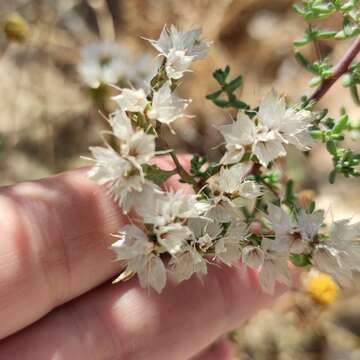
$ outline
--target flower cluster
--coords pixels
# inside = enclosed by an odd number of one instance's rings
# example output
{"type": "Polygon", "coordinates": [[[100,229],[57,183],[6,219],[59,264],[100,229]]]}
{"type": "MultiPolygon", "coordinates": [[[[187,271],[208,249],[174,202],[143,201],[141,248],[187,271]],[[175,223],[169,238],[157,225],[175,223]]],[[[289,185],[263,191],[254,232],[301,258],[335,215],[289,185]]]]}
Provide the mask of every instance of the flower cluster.
{"type": "Polygon", "coordinates": [[[77,67],[83,81],[89,88],[96,89],[105,84],[119,84],[128,82],[141,86],[147,83],[153,74],[154,62],[149,54],[145,54],[134,61],[129,53],[128,49],[115,42],[97,42],[91,43],[83,48],[82,53],[82,63],[77,67]]]}
{"type": "MultiPolygon", "coordinates": [[[[208,169],[202,172],[194,160],[191,172],[184,169],[172,149],[156,150],[156,139],[162,140],[160,129],[162,125],[170,126],[177,119],[184,116],[190,100],[181,99],[174,92],[192,62],[204,58],[211,43],[201,38],[201,30],[179,31],[173,26],[163,28],[159,40],[149,40],[162,58],[162,62],[153,78],[141,88],[121,88],[113,98],[118,108],[108,119],[111,130],[105,133],[105,147],[91,147],[94,165],[88,175],[106,188],[125,213],[133,212],[132,222],[120,230],[112,247],[117,259],[127,265],[117,280],[126,280],[137,273],[141,286],[153,288],[160,293],[169,277],[178,283],[195,275],[204,276],[210,263],[221,263],[231,266],[239,262],[258,271],[260,284],[264,291],[272,293],[277,281],[289,285],[291,281],[288,265],[289,259],[299,266],[311,264],[321,271],[331,274],[342,285],[348,285],[353,271],[360,270],[359,224],[350,224],[349,220],[335,222],[328,234],[324,225],[324,212],[311,207],[304,209],[289,194],[283,199],[276,191],[276,185],[269,183],[271,177],[267,171],[278,158],[286,155],[286,145],[293,144],[301,151],[308,151],[312,145],[309,129],[317,116],[311,111],[288,105],[286,99],[272,91],[251,112],[248,107],[240,110],[231,124],[220,126],[219,130],[225,139],[226,152],[218,164],[208,164],[208,169]],[[194,191],[190,193],[183,190],[166,192],[161,185],[173,174],[179,175],[181,181],[192,185],[194,191]],[[153,161],[156,154],[169,152],[174,161],[174,169],[170,171],[159,168],[153,161]]],[[[106,75],[102,81],[115,82],[117,78],[106,75]]]]}

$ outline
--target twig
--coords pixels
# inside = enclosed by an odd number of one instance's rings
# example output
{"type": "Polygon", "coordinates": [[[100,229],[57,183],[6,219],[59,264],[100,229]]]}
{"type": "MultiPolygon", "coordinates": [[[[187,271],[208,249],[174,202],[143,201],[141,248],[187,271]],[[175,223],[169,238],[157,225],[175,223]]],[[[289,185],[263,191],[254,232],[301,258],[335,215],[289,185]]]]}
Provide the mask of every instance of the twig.
{"type": "Polygon", "coordinates": [[[87,0],[87,2],[92,9],[94,10],[99,30],[100,36],[102,40],[115,41],[115,31],[114,22],[106,1],[104,0],[87,0]]]}
{"type": "Polygon", "coordinates": [[[348,71],[349,67],[353,61],[360,51],[360,35],[345,54],[344,56],[334,68],[332,75],[328,78],[323,81],[319,87],[313,94],[309,99],[313,101],[318,102],[323,96],[340,77],[348,71]]]}
{"type": "MultiPolygon", "coordinates": [[[[171,150],[169,154],[171,157],[175,165],[177,173],[183,181],[193,186],[195,192],[197,192],[200,190],[199,186],[200,186],[190,174],[184,169],[179,160],[174,150],[171,150]]],[[[161,123],[157,122],[155,131],[156,131],[159,140],[165,148],[170,149],[170,148],[166,140],[162,137],[161,136],[161,123]]]]}
{"type": "Polygon", "coordinates": [[[265,186],[266,186],[266,188],[270,190],[273,195],[279,200],[281,201],[281,197],[280,196],[274,188],[269,184],[261,177],[260,176],[259,182],[265,186]]]}

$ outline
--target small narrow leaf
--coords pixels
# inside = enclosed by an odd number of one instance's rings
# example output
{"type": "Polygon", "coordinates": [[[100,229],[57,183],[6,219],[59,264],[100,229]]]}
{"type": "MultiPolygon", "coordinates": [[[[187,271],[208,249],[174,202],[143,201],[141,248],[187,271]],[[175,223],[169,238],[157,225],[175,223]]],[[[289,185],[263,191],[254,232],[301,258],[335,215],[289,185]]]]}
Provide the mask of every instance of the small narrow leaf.
{"type": "Polygon", "coordinates": [[[334,184],[336,179],[336,171],[335,169],[333,170],[329,173],[329,182],[332,184],[334,184]]]}
{"type": "Polygon", "coordinates": [[[225,86],[225,91],[232,93],[233,92],[237,89],[242,85],[243,77],[240,75],[234,79],[229,83],[225,86]]]}
{"type": "Polygon", "coordinates": [[[177,172],[175,171],[170,171],[164,170],[160,168],[156,165],[152,165],[145,164],[143,167],[145,174],[145,178],[153,182],[158,185],[160,185],[167,180],[177,172]]]}
{"type": "Polygon", "coordinates": [[[326,143],[326,147],[329,153],[335,157],[337,156],[337,148],[336,143],[332,140],[331,140],[326,143]]]}

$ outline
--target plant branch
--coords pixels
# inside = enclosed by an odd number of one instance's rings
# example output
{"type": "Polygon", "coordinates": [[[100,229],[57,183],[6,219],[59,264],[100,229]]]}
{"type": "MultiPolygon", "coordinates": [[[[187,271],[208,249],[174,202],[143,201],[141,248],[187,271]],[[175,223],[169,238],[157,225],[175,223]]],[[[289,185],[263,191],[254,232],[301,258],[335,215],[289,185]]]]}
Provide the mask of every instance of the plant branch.
{"type": "MultiPolygon", "coordinates": [[[[183,181],[187,183],[192,185],[196,193],[200,190],[199,185],[191,175],[184,169],[179,160],[174,150],[171,150],[169,154],[171,157],[175,165],[177,174],[178,174],[183,181]]],[[[158,137],[159,142],[167,149],[171,149],[170,148],[166,140],[162,137],[161,136],[161,123],[157,121],[155,130],[158,137]]]]}
{"type": "Polygon", "coordinates": [[[348,71],[349,67],[353,61],[360,51],[360,35],[352,45],[339,62],[334,68],[332,75],[323,81],[317,90],[313,94],[309,99],[318,102],[337,80],[348,71]]]}
{"type": "Polygon", "coordinates": [[[99,30],[100,35],[102,40],[115,41],[115,28],[113,19],[110,10],[106,1],[104,0],[87,0],[88,5],[93,9],[95,14],[99,30]]]}
{"type": "Polygon", "coordinates": [[[268,189],[270,190],[270,191],[275,197],[276,198],[281,201],[281,197],[280,196],[275,189],[262,178],[260,178],[259,181],[262,184],[268,189]]]}

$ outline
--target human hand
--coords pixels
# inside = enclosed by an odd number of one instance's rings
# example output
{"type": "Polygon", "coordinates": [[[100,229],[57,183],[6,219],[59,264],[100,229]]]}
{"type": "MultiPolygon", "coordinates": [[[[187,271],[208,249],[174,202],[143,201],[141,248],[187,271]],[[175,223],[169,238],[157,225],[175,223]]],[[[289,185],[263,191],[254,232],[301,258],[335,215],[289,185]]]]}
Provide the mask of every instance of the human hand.
{"type": "MultiPolygon", "coordinates": [[[[190,280],[177,285],[169,282],[161,295],[139,287],[135,278],[125,283],[114,285],[109,282],[120,270],[121,264],[111,261],[113,254],[108,248],[113,241],[112,234],[129,221],[101,188],[87,178],[85,170],[76,170],[34,182],[30,182],[4,188],[0,192],[0,320],[0,360],[27,359],[35,360],[130,359],[142,360],[188,359],[199,353],[223,334],[232,329],[259,309],[272,303],[275,299],[258,290],[256,273],[240,267],[210,267],[209,274],[201,280],[194,275],[190,280]]],[[[212,352],[220,349],[210,348],[195,359],[212,359],[212,352]]],[[[170,166],[166,157],[159,160],[161,167],[170,166]]],[[[175,188],[179,183],[172,180],[166,186],[175,188]]]]}

